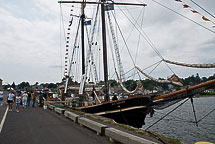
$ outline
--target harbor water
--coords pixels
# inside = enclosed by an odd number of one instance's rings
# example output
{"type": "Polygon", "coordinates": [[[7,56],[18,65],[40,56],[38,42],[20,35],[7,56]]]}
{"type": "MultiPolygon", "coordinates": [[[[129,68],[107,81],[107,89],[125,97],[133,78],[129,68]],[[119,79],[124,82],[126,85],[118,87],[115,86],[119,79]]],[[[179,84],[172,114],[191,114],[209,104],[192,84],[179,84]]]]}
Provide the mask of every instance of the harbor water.
{"type": "MultiPolygon", "coordinates": [[[[196,126],[195,119],[192,106],[190,100],[185,103],[162,120],[150,128],[148,130],[153,131],[171,138],[179,139],[181,141],[186,144],[192,144],[199,141],[204,141],[208,142],[215,143],[215,97],[201,97],[199,98],[195,98],[193,99],[194,103],[194,108],[196,113],[197,121],[200,120],[198,123],[198,127],[196,126]],[[210,113],[209,115],[207,114],[210,113]]],[[[143,130],[147,128],[157,121],[163,116],[172,110],[184,101],[181,101],[176,104],[163,110],[155,110],[155,114],[151,119],[148,115],[145,121],[147,123],[143,126],[143,130]]]]}

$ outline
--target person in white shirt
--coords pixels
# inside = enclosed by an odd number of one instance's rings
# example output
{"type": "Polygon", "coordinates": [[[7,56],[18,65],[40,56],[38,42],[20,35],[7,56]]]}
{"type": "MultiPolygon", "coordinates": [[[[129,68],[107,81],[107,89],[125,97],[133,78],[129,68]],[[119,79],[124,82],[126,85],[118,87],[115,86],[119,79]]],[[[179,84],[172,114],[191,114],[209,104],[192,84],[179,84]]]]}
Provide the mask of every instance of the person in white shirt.
{"type": "Polygon", "coordinates": [[[10,92],[7,97],[8,107],[9,105],[9,111],[12,111],[12,106],[15,94],[14,96],[14,94],[12,90],[10,90],[10,92]]]}
{"type": "Polygon", "coordinates": [[[19,106],[21,102],[21,98],[20,94],[17,94],[16,99],[16,112],[19,112],[19,106]]]}
{"type": "Polygon", "coordinates": [[[3,90],[0,89],[0,106],[2,106],[3,96],[3,90]]]}

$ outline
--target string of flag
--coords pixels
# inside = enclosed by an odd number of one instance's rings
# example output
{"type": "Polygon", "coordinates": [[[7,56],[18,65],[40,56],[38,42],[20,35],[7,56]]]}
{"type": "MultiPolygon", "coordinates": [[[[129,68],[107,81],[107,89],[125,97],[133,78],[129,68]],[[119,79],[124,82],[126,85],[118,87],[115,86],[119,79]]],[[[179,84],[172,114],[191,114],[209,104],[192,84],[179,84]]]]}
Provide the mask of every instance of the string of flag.
{"type": "Polygon", "coordinates": [[[183,8],[188,9],[193,13],[195,14],[199,14],[201,16],[202,20],[209,22],[210,22],[215,25],[215,22],[214,22],[210,19],[206,17],[198,11],[194,9],[190,6],[181,0],[174,0],[181,3],[182,3],[183,7],[183,8]]]}
{"type": "MultiPolygon", "coordinates": [[[[69,25],[67,31],[66,41],[65,56],[65,66],[64,73],[64,77],[68,77],[68,59],[69,53],[68,55],[69,49],[69,44],[70,40],[69,42],[71,33],[70,30],[71,30],[70,26],[71,28],[73,21],[73,16],[74,15],[70,14],[70,18],[69,25]]],[[[73,11],[71,8],[71,13],[73,11]]]]}

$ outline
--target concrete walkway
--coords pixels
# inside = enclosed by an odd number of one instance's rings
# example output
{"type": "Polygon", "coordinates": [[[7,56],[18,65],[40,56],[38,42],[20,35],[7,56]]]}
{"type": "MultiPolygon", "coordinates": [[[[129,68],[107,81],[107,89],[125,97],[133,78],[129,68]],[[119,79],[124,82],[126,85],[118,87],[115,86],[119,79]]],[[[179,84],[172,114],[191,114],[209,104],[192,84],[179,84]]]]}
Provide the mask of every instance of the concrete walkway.
{"type": "MultiPolygon", "coordinates": [[[[32,108],[20,108],[20,112],[18,114],[15,110],[15,104],[13,107],[13,111],[8,111],[2,130],[0,134],[0,143],[3,144],[72,144],[104,144],[108,143],[107,138],[101,136],[97,136],[96,133],[84,127],[82,127],[66,118],[59,115],[48,110],[44,110],[38,107],[32,108]]],[[[0,107],[0,122],[2,121],[6,108],[6,104],[0,107]]]]}

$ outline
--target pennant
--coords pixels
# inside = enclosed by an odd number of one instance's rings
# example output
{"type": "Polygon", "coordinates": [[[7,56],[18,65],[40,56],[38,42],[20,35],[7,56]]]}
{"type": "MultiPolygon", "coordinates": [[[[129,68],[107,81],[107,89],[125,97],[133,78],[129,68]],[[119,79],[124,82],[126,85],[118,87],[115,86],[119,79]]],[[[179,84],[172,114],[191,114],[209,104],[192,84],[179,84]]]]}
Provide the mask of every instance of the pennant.
{"type": "Polygon", "coordinates": [[[195,10],[190,10],[194,13],[199,13],[195,10]]]}
{"type": "Polygon", "coordinates": [[[190,7],[186,4],[184,4],[183,6],[184,8],[188,8],[190,7]]]}
{"type": "Polygon", "coordinates": [[[210,21],[210,20],[203,16],[202,15],[202,19],[206,21],[210,21]]]}
{"type": "Polygon", "coordinates": [[[84,24],[85,25],[91,25],[91,20],[87,20],[89,21],[85,21],[84,24]]]}

